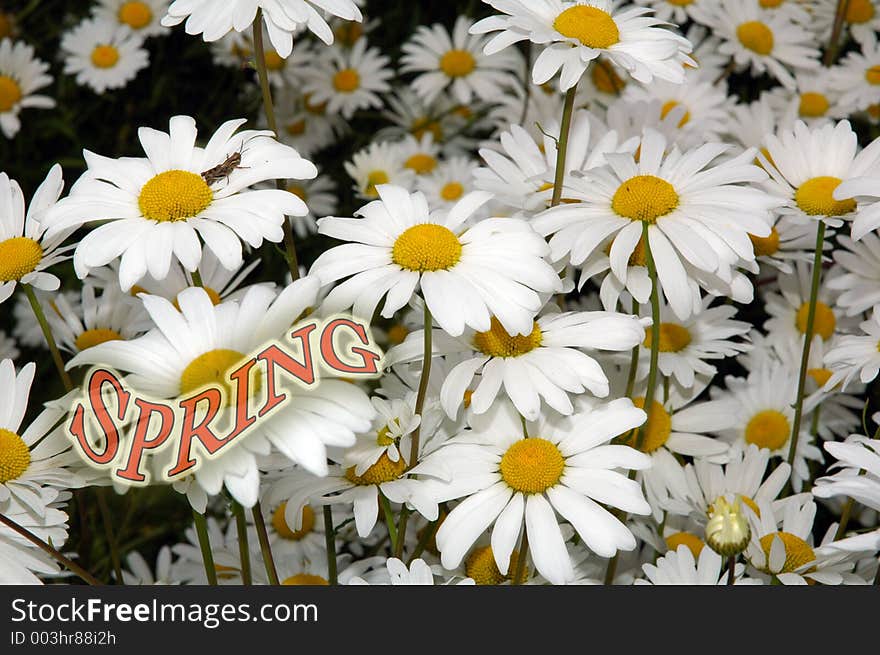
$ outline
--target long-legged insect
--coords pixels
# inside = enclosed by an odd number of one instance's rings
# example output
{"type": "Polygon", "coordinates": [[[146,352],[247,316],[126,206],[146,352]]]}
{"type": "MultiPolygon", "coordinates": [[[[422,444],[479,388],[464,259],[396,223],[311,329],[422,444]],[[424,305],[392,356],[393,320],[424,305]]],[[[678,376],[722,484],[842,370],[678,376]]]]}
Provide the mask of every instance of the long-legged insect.
{"type": "Polygon", "coordinates": [[[221,180],[227,179],[236,168],[249,168],[240,166],[242,158],[244,144],[242,144],[242,149],[231,154],[227,158],[224,162],[201,173],[205,183],[209,186],[221,180]]]}

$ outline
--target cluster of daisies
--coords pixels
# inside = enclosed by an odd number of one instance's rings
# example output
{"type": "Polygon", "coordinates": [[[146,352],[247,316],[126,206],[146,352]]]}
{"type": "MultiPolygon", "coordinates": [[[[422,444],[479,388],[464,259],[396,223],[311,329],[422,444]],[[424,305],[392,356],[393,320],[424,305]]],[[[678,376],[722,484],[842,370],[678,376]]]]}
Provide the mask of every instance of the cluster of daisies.
{"type": "MultiPolygon", "coordinates": [[[[0,341],[0,581],[37,583],[85,576],[68,524],[71,508],[116,494],[124,507],[141,493],[84,464],[63,429],[70,398],[90,365],[108,366],[123,374],[128,387],[154,398],[174,399],[208,385],[230,388],[228,373],[261,345],[287,334],[301,317],[350,313],[367,321],[385,353],[382,376],[368,381],[325,376],[315,388],[290,390],[284,405],[244,439],[162,491],[193,510],[190,528],[145,556],[105,526],[115,566],[106,578],[120,584],[880,584],[880,415],[871,404],[870,386],[880,370],[880,139],[870,140],[880,119],[880,3],[864,0],[484,0],[481,17],[421,26],[392,55],[370,45],[370,31],[382,29],[366,3],[349,0],[99,0],[90,17],[61,37],[65,71],[99,92],[116,92],[149,63],[142,40],[178,28],[207,42],[217,66],[252,66],[265,103],[255,121],[234,118],[200,132],[191,116],[173,116],[166,131],[142,127],[136,133],[144,156],[115,158],[84,150],[85,172],[67,189],[57,164],[28,201],[15,181],[0,173],[0,299],[14,326],[0,341]],[[69,395],[47,399],[32,388],[36,368],[21,352],[41,354],[39,365],[56,371],[69,395]],[[355,140],[360,146],[343,154],[350,188],[341,187],[319,166],[355,140]],[[256,267],[283,257],[289,276],[255,283],[256,267]],[[302,266],[296,253],[313,241],[327,246],[302,266]],[[351,134],[365,115],[382,126],[372,134],[351,134]],[[335,216],[341,198],[355,198],[355,216],[335,216]]],[[[0,44],[0,127],[14,138],[23,108],[52,108],[52,97],[34,94],[53,80],[28,44],[6,37],[0,44]]]]}

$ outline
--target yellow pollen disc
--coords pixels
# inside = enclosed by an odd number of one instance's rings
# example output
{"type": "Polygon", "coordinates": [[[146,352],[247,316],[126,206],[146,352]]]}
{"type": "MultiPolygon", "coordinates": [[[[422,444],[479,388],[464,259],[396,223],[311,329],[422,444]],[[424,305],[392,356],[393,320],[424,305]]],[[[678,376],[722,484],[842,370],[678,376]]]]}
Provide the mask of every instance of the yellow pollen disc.
{"type": "Polygon", "coordinates": [[[463,195],[464,189],[463,185],[457,182],[448,182],[440,191],[440,196],[446,201],[451,202],[459,199],[463,195]]]}
{"type": "Polygon", "coordinates": [[[301,200],[306,201],[308,195],[306,191],[301,185],[291,184],[287,186],[287,191],[300,198],[301,200]]]}
{"type": "Polygon", "coordinates": [[[778,231],[773,227],[769,236],[765,237],[758,237],[751,234],[748,235],[753,245],[755,256],[770,256],[778,252],[780,243],[780,236],[778,231]]]}
{"type": "Polygon", "coordinates": [[[325,114],[328,102],[326,102],[315,104],[311,102],[311,97],[309,94],[305,94],[303,98],[304,106],[307,111],[312,114],[319,115],[325,114]]]}
{"type": "MultiPolygon", "coordinates": [[[[690,344],[692,339],[689,331],[683,326],[673,323],[661,323],[659,330],[659,352],[679,352],[685,348],[690,344]]],[[[652,348],[652,328],[645,329],[646,335],[643,345],[647,348],[652,348]]]]}
{"type": "MultiPolygon", "coordinates": [[[[665,102],[661,109],[661,118],[665,118],[669,113],[671,111],[680,105],[680,103],[674,100],[665,102]]],[[[679,123],[677,127],[682,127],[689,122],[691,116],[689,111],[686,111],[679,123]]]]}
{"type": "Polygon", "coordinates": [[[760,448],[766,448],[772,451],[780,449],[789,439],[791,428],[788,418],[778,410],[764,410],[755,414],[749,421],[745,429],[745,441],[760,448]]]}
{"type": "Polygon", "coordinates": [[[392,249],[392,261],[400,267],[411,271],[426,272],[441,270],[447,270],[459,262],[462,252],[462,246],[457,236],[449,229],[440,225],[428,223],[413,226],[404,231],[396,240],[392,249]]]}
{"type": "Polygon", "coordinates": [[[117,48],[111,45],[98,45],[93,50],[91,54],[91,61],[95,67],[105,69],[115,67],[119,59],[119,52],[117,48]]]}
{"type": "Polygon", "coordinates": [[[282,581],[281,585],[288,586],[329,586],[329,582],[324,578],[318,575],[305,573],[301,573],[289,577],[282,581]]]}
{"type": "Polygon", "coordinates": [[[620,38],[619,30],[611,15],[601,9],[595,7],[582,5],[575,5],[562,12],[555,20],[553,26],[556,31],[568,38],[576,39],[585,46],[592,48],[608,48],[619,42],[620,38]]]}
{"type": "Polygon", "coordinates": [[[410,169],[421,175],[424,174],[429,173],[434,170],[437,164],[437,160],[430,155],[423,153],[418,153],[408,158],[405,163],[405,167],[410,169]]]}
{"type": "Polygon", "coordinates": [[[759,0],[759,3],[762,8],[776,8],[782,5],[785,0],[759,0]]]}
{"type": "Polygon", "coordinates": [[[615,72],[611,65],[604,61],[600,61],[595,65],[591,67],[591,78],[594,85],[598,90],[608,94],[615,94],[620,92],[626,85],[626,81],[615,72]]]}
{"type": "MultiPolygon", "coordinates": [[[[186,395],[207,385],[223,388],[224,393],[227,404],[232,403],[235,399],[233,395],[233,386],[227,375],[240,365],[244,363],[246,358],[244,354],[234,350],[226,349],[215,349],[198,356],[186,366],[181,375],[180,386],[181,394],[186,395]]],[[[259,383],[251,387],[254,392],[259,388],[259,383]]]]}
{"type": "Polygon", "coordinates": [[[123,3],[119,9],[117,14],[119,22],[127,25],[134,29],[141,29],[150,24],[153,16],[152,10],[148,4],[144,2],[135,0],[123,3]]]}
{"type": "Polygon", "coordinates": [[[334,38],[347,47],[351,47],[364,33],[362,24],[354,21],[345,21],[334,30],[334,38]]]}
{"type": "Polygon", "coordinates": [[[447,52],[440,58],[439,65],[442,72],[450,77],[464,77],[469,75],[474,69],[476,65],[476,61],[469,51],[453,49],[447,52]]]}
{"type": "Polygon", "coordinates": [[[565,461],[557,446],[546,439],[535,437],[531,437],[515,441],[503,455],[500,464],[500,473],[505,483],[514,490],[527,494],[542,493],[559,482],[565,467],[565,461]]]}
{"type": "Polygon", "coordinates": [[[0,242],[0,282],[16,281],[35,270],[42,259],[44,253],[39,243],[27,237],[14,237],[0,242]]]}
{"type": "MultiPolygon", "coordinates": [[[[645,267],[647,263],[645,246],[643,237],[640,238],[629,258],[628,263],[629,266],[638,266],[645,267]]],[[[605,246],[604,251],[606,255],[609,255],[614,239],[613,239],[605,246]]]]}
{"type": "Polygon", "coordinates": [[[339,92],[348,93],[352,92],[358,89],[360,85],[360,74],[354,69],[349,68],[341,70],[334,75],[332,83],[334,88],[339,92]]]}
{"type": "Polygon", "coordinates": [[[306,121],[302,119],[288,123],[285,127],[287,133],[292,136],[297,136],[301,135],[305,132],[306,128],[306,121]]]}
{"type": "Polygon", "coordinates": [[[105,328],[94,328],[83,332],[76,337],[75,344],[76,348],[81,351],[109,341],[123,340],[122,336],[114,330],[105,328]]]}
{"type": "Polygon", "coordinates": [[[876,11],[871,0],[849,0],[845,18],[846,21],[851,24],[859,24],[866,23],[874,18],[876,11]]]}
{"type": "Polygon", "coordinates": [[[398,345],[403,342],[410,331],[407,327],[401,324],[395,324],[389,328],[387,332],[388,340],[391,344],[398,345]]]}
{"type": "MultiPolygon", "coordinates": [[[[760,540],[760,544],[769,565],[770,553],[774,537],[778,536],[784,544],[786,556],[783,568],[775,573],[791,573],[816,559],[815,553],[808,543],[796,535],[786,532],[780,531],[764,535],[760,540]]],[[[769,568],[764,568],[765,573],[770,573],[769,568]]]]}
{"type": "Polygon", "coordinates": [[[868,82],[873,85],[880,85],[880,65],[876,65],[868,69],[865,73],[865,77],[868,82]]]}
{"type": "Polygon", "coordinates": [[[382,184],[387,184],[389,181],[389,176],[385,171],[379,170],[375,170],[368,173],[366,187],[364,192],[368,197],[377,198],[378,196],[378,192],[375,186],[382,184]]]}
{"type": "Polygon", "coordinates": [[[463,395],[463,404],[466,409],[469,408],[472,402],[472,398],[474,391],[469,389],[466,389],[463,395]]]}
{"type": "MultiPolygon", "coordinates": [[[[813,329],[813,334],[819,334],[823,340],[828,340],[834,333],[836,326],[836,318],[830,307],[824,303],[817,301],[816,306],[813,329]]],[[[807,326],[809,309],[809,303],[803,303],[796,313],[796,326],[801,334],[805,334],[807,330],[807,326]]]]}
{"type": "Polygon", "coordinates": [[[313,530],[315,525],[315,513],[309,505],[304,506],[302,512],[302,525],[301,529],[297,530],[292,529],[286,521],[285,516],[286,503],[282,503],[274,512],[272,518],[272,525],[279,536],[286,540],[299,541],[313,530]]]}
{"type": "Polygon", "coordinates": [[[832,195],[834,191],[841,183],[841,179],[830,176],[819,176],[808,180],[799,186],[795,194],[794,198],[798,206],[805,214],[813,216],[841,216],[853,212],[856,208],[856,202],[853,198],[839,201],[834,199],[832,195]]]}
{"type": "MultiPolygon", "coordinates": [[[[218,292],[211,288],[206,286],[202,287],[209,297],[213,305],[221,304],[222,300],[218,292]]],[[[179,301],[178,303],[179,293],[173,302],[174,307],[180,311],[179,301]]]]}
{"type": "Polygon", "coordinates": [[[145,218],[161,222],[183,220],[197,215],[209,205],[213,198],[213,193],[205,181],[200,175],[185,170],[169,170],[155,176],[144,185],[140,193],[138,202],[141,213],[145,218]]]}
{"type": "Polygon", "coordinates": [[[474,335],[473,341],[475,348],[487,356],[504,358],[521,356],[539,347],[543,340],[543,333],[535,321],[532,332],[527,335],[510,335],[504,328],[497,318],[492,317],[490,331],[478,332],[474,335]]]}
{"type": "Polygon", "coordinates": [[[696,560],[698,558],[705,544],[700,538],[693,534],[688,532],[680,532],[669,535],[665,540],[669,551],[675,551],[681,545],[685,545],[691,552],[696,560]]]}
{"type": "Polygon", "coordinates": [[[872,104],[867,107],[866,111],[871,118],[875,119],[880,119],[880,104],[872,104]]]}
{"type": "Polygon", "coordinates": [[[388,446],[393,445],[395,441],[394,437],[390,436],[391,432],[390,427],[386,425],[378,431],[376,443],[381,446],[388,446]]]}
{"type": "Polygon", "coordinates": [[[772,52],[774,45],[774,37],[773,33],[768,26],[759,21],[749,21],[738,26],[736,31],[738,39],[744,47],[760,55],[768,55],[772,52]]]}
{"type": "Polygon", "coordinates": [[[688,6],[696,0],[667,0],[667,3],[674,6],[688,6]]]}
{"type": "Polygon", "coordinates": [[[31,462],[31,455],[28,447],[18,434],[0,427],[0,485],[13,480],[18,479],[28,468],[31,462]]]}
{"type": "Polygon", "coordinates": [[[18,83],[11,77],[4,75],[0,75],[0,113],[6,112],[13,108],[22,98],[22,92],[18,83]]]}
{"type": "Polygon", "coordinates": [[[824,116],[830,107],[830,103],[824,94],[813,92],[807,92],[801,95],[799,105],[799,115],[803,117],[816,118],[824,116]]]}
{"type": "Polygon", "coordinates": [[[757,504],[749,497],[740,495],[738,498],[756,514],[757,517],[760,518],[761,514],[760,510],[757,504]]]}
{"type": "Polygon", "coordinates": [[[14,15],[0,11],[0,39],[12,36],[13,22],[14,15]]]}
{"type": "Polygon", "coordinates": [[[511,579],[513,574],[516,570],[519,554],[517,550],[513,551],[510,558],[507,575],[502,574],[497,566],[491,546],[483,546],[474,549],[465,560],[465,570],[467,577],[472,578],[477,585],[499,585],[511,579]]]}
{"type": "Polygon", "coordinates": [[[276,51],[270,51],[265,53],[265,61],[267,69],[274,71],[278,71],[284,68],[285,61],[276,51]]]}
{"type": "Polygon", "coordinates": [[[424,135],[428,133],[432,134],[435,142],[442,141],[443,135],[442,127],[439,122],[433,121],[426,117],[422,117],[414,121],[411,127],[410,131],[417,139],[421,139],[424,135]]]}
{"type": "MultiPolygon", "coordinates": [[[[627,433],[625,444],[635,448],[637,442],[639,429],[644,429],[644,436],[640,450],[645,453],[652,453],[664,445],[671,434],[671,416],[658,401],[654,400],[647,425],[642,428],[636,428],[627,433]]],[[[633,404],[640,409],[644,409],[645,400],[644,396],[633,399],[633,404]]]]}
{"type": "Polygon", "coordinates": [[[615,193],[612,200],[612,209],[619,215],[634,220],[639,220],[654,224],[657,219],[672,212],[679,205],[679,197],[672,185],[664,179],[650,175],[638,175],[621,184],[615,193]]]}
{"type": "Polygon", "coordinates": [[[219,564],[215,564],[215,571],[217,572],[218,578],[223,579],[233,579],[237,578],[241,574],[239,568],[231,567],[219,564]]]}
{"type": "Polygon", "coordinates": [[[808,369],[807,373],[816,383],[819,387],[823,387],[828,381],[832,375],[832,371],[825,368],[814,368],[812,369],[808,369]]]}
{"type": "Polygon", "coordinates": [[[406,471],[406,464],[401,456],[396,462],[392,462],[385,451],[379,459],[360,476],[356,475],[354,466],[348,468],[345,472],[345,476],[348,480],[356,485],[363,486],[375,485],[396,480],[406,471]]]}

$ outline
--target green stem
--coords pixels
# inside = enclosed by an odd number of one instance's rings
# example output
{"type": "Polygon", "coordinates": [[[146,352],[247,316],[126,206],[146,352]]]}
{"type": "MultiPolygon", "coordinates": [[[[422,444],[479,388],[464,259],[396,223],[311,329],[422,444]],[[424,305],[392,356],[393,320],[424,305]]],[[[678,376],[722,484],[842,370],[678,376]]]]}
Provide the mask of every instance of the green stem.
{"type": "Polygon", "coordinates": [[[95,489],[99,509],[105,531],[105,537],[108,543],[112,563],[117,582],[117,584],[124,584],[123,579],[121,563],[116,536],[112,528],[112,515],[109,508],[106,496],[106,489],[100,487],[95,489]]]}
{"type": "Polygon", "coordinates": [[[332,509],[330,505],[324,505],[323,509],[323,513],[325,529],[325,546],[327,554],[328,566],[328,582],[334,586],[338,584],[337,562],[335,538],[336,534],[335,528],[333,522],[332,509]]]}
{"type": "Polygon", "coordinates": [[[211,548],[206,519],[204,515],[194,509],[192,510],[195,528],[197,533],[207,580],[209,585],[217,586],[217,571],[214,562],[211,548]]]}
{"type": "Polygon", "coordinates": [[[398,553],[398,533],[396,525],[395,525],[393,512],[388,499],[380,490],[379,493],[379,500],[383,510],[391,542],[392,551],[396,554],[398,553]]]}
{"type": "Polygon", "coordinates": [[[849,7],[850,0],[837,0],[837,6],[835,12],[835,16],[831,34],[827,48],[823,59],[823,63],[826,67],[830,67],[835,61],[839,45],[841,33],[845,22],[845,18],[849,7]]]}
{"type": "Polygon", "coordinates": [[[528,557],[528,548],[529,550],[527,531],[526,526],[523,526],[523,532],[517,559],[516,568],[512,581],[512,585],[520,585],[524,583],[526,565],[526,561],[528,557]]]}
{"type": "Polygon", "coordinates": [[[32,288],[29,284],[21,284],[22,287],[46,340],[57,370],[63,384],[67,392],[71,391],[74,387],[73,383],[68,373],[65,369],[65,365],[42,307],[39,302],[32,288]]]}
{"type": "Polygon", "coordinates": [[[821,278],[823,249],[825,229],[824,222],[818,221],[809,306],[800,368],[795,406],[795,413],[790,440],[790,447],[788,457],[789,466],[793,466],[796,455],[803,412],[803,405],[807,372],[811,346],[814,334],[814,326],[818,292],[821,278]]]}
{"type": "Polygon", "coordinates": [[[270,585],[278,585],[279,581],[277,572],[265,522],[259,500],[252,509],[252,513],[257,533],[264,564],[270,585]]]}
{"type": "Polygon", "coordinates": [[[849,498],[843,508],[840,520],[834,539],[835,542],[841,539],[845,533],[846,528],[850,518],[854,504],[854,498],[849,498]]]}
{"type": "Polygon", "coordinates": [[[435,534],[440,524],[439,517],[438,520],[432,521],[425,526],[414,550],[411,556],[408,559],[407,564],[408,568],[416,558],[417,559],[424,551],[428,543],[435,534]]]}
{"type": "Polygon", "coordinates": [[[197,269],[193,271],[192,270],[191,275],[193,286],[200,287],[205,287],[199,271],[197,269]]]}
{"type": "Polygon", "coordinates": [[[735,585],[735,571],[736,555],[731,555],[728,559],[728,568],[727,585],[735,585]]]}
{"type": "MultiPolygon", "coordinates": [[[[625,396],[632,399],[638,366],[638,361],[640,348],[640,344],[636,344],[631,351],[630,365],[625,396]]],[[[639,303],[633,297],[632,302],[632,312],[635,316],[639,316],[639,303]]]]}
{"type": "MultiPolygon", "coordinates": [[[[277,122],[274,109],[266,64],[262,30],[262,9],[258,9],[252,26],[255,62],[257,70],[262,94],[263,104],[269,129],[278,137],[277,122]]],[[[292,228],[289,218],[285,217],[282,226],[286,257],[293,281],[299,279],[299,268],[292,228]]],[[[283,189],[284,185],[279,179],[276,183],[277,188],[283,189]]]]}
{"type": "Polygon", "coordinates": [[[235,517],[241,567],[241,576],[243,585],[252,585],[252,580],[249,544],[247,529],[247,524],[243,506],[235,500],[230,498],[232,512],[235,517]]]}
{"type": "Polygon", "coordinates": [[[643,221],[643,236],[648,272],[652,287],[650,300],[652,316],[650,360],[650,365],[643,409],[648,415],[646,422],[641,426],[636,440],[635,449],[640,450],[644,442],[653,409],[655,391],[657,383],[660,335],[660,322],[659,283],[655,263],[649,242],[648,223],[643,221]]]}
{"type": "Polygon", "coordinates": [[[75,574],[89,585],[96,586],[102,586],[101,582],[85,569],[62,554],[49,544],[44,541],[27,529],[6,516],[0,512],[0,522],[18,534],[26,539],[49,555],[59,563],[75,574]]]}
{"type": "Polygon", "coordinates": [[[551,203],[551,207],[559,205],[561,201],[564,181],[569,136],[575,98],[577,90],[577,83],[566,92],[563,110],[559,139],[557,145],[557,158],[554,182],[554,188],[551,203]]]}

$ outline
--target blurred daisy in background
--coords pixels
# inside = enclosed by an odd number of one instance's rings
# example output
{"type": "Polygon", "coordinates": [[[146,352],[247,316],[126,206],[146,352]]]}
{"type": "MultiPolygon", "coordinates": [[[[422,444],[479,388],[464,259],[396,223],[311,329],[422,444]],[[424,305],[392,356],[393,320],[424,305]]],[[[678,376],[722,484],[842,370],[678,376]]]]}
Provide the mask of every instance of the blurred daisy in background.
{"type": "Polygon", "coordinates": [[[137,76],[138,72],[149,66],[149,53],[143,46],[143,38],[124,25],[101,19],[85,19],[62,37],[61,48],[65,57],[64,73],[74,75],[78,84],[92,88],[97,93],[103,93],[109,89],[118,89],[124,87],[137,76]]]}
{"type": "Polygon", "coordinates": [[[34,92],[52,83],[53,77],[47,74],[50,65],[34,57],[35,52],[33,47],[23,42],[16,42],[9,38],[3,38],[0,42],[0,127],[5,137],[11,139],[19,132],[21,125],[19,115],[22,109],[31,107],[46,109],[55,107],[55,99],[34,92]]]}
{"type": "Polygon", "coordinates": [[[409,189],[414,185],[415,173],[412,169],[405,166],[401,151],[389,142],[374,142],[365,148],[354,153],[351,161],[344,162],[344,168],[354,182],[354,188],[360,198],[368,200],[373,200],[379,197],[377,186],[391,184],[409,189]]]}
{"type": "Polygon", "coordinates": [[[97,19],[111,22],[116,20],[120,25],[124,25],[144,38],[164,34],[171,31],[160,23],[167,10],[170,0],[98,0],[92,9],[93,16],[97,19]]]}

